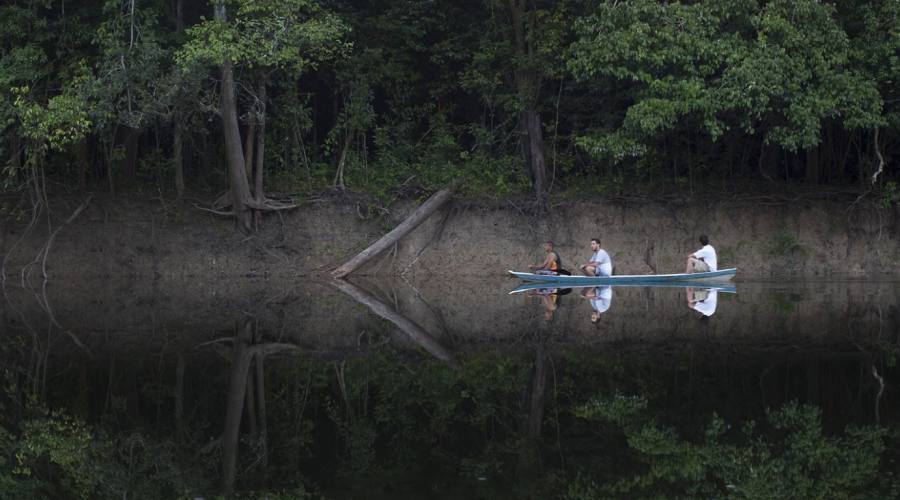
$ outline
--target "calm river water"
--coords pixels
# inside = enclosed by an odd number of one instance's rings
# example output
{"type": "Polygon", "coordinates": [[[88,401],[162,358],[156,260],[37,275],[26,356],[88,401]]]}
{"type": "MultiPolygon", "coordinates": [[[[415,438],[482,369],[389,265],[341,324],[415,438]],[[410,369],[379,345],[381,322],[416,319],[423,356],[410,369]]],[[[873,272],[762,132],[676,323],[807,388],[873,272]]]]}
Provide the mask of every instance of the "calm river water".
{"type": "Polygon", "coordinates": [[[446,498],[484,498],[833,497],[892,498],[900,489],[896,473],[900,456],[899,282],[739,282],[723,289],[624,287],[567,290],[537,289],[508,294],[520,283],[510,279],[322,282],[292,283],[248,279],[210,282],[95,279],[25,290],[7,282],[1,318],[4,385],[0,395],[2,460],[20,460],[32,474],[0,475],[0,488],[16,482],[49,498],[68,498],[87,480],[91,498],[209,498],[233,492],[248,498],[446,498]],[[83,423],[82,469],[55,462],[48,445],[71,439],[69,427],[56,426],[56,442],[35,430],[59,421],[83,423]],[[30,458],[13,458],[17,449],[34,450],[35,442],[45,444],[30,458]]]}

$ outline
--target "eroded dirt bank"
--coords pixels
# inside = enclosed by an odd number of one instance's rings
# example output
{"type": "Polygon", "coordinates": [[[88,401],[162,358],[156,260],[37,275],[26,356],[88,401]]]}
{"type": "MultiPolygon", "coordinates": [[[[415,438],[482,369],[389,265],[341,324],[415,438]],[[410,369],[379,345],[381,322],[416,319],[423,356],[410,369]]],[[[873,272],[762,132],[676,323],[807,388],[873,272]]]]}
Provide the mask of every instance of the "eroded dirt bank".
{"type": "MultiPolygon", "coordinates": [[[[616,274],[682,271],[686,254],[697,248],[697,234],[706,233],[718,250],[720,267],[738,267],[742,279],[781,277],[868,277],[900,274],[900,248],[897,210],[858,206],[850,211],[845,201],[774,202],[762,200],[725,200],[687,204],[604,202],[567,203],[554,207],[550,215],[540,218],[529,216],[511,204],[501,208],[457,200],[439,211],[398,245],[396,249],[358,274],[403,274],[408,277],[501,274],[507,269],[522,269],[541,258],[540,241],[553,239],[568,268],[589,257],[588,239],[599,236],[614,260],[616,274]]],[[[321,275],[376,239],[403,219],[412,206],[409,202],[391,207],[388,215],[364,215],[369,211],[358,202],[338,198],[308,204],[297,211],[267,218],[259,235],[249,238],[236,234],[230,221],[189,208],[121,198],[114,200],[95,199],[78,219],[58,233],[46,265],[52,280],[86,276],[151,277],[158,279],[192,277],[280,276],[287,277],[321,275]]],[[[47,237],[46,227],[40,227],[13,249],[24,227],[6,220],[0,232],[0,254],[9,255],[8,268],[14,270],[32,261],[47,237]]],[[[64,219],[78,202],[54,208],[64,219]]]]}

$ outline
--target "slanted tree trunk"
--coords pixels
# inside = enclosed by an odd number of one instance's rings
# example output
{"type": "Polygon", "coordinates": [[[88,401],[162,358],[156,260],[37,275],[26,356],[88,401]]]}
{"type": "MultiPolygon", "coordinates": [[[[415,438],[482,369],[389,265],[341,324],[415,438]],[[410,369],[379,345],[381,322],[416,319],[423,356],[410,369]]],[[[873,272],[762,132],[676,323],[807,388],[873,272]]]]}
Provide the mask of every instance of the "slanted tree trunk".
{"type": "Polygon", "coordinates": [[[399,240],[419,225],[441,206],[452,198],[453,191],[459,186],[461,180],[457,179],[448,186],[434,194],[412,213],[399,225],[376,242],[334,270],[331,276],[338,278],[344,277],[388,248],[392,246],[399,240]]]}
{"type": "MultiPolygon", "coordinates": [[[[237,110],[232,64],[227,60],[222,62],[220,69],[222,80],[220,111],[223,125],[228,173],[232,202],[233,213],[239,229],[243,232],[248,233],[252,232],[251,213],[247,204],[250,194],[241,142],[240,131],[238,123],[237,110]]],[[[220,4],[215,7],[215,19],[222,22],[227,21],[225,5],[220,4]]]]}

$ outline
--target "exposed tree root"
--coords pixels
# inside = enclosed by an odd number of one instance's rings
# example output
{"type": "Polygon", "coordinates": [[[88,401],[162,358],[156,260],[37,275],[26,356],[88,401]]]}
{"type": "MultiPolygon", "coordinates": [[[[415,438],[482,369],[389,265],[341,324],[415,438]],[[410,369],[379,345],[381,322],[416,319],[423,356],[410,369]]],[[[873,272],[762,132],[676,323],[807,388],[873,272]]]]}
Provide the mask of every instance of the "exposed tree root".
{"type": "MultiPolygon", "coordinates": [[[[247,208],[263,213],[284,211],[298,208],[300,204],[292,202],[288,203],[270,198],[266,198],[261,202],[252,198],[248,198],[244,204],[247,208]]],[[[216,215],[226,217],[233,217],[237,214],[232,210],[224,210],[232,206],[230,199],[230,193],[226,192],[215,200],[210,207],[205,207],[195,203],[192,204],[196,209],[216,215]]]]}

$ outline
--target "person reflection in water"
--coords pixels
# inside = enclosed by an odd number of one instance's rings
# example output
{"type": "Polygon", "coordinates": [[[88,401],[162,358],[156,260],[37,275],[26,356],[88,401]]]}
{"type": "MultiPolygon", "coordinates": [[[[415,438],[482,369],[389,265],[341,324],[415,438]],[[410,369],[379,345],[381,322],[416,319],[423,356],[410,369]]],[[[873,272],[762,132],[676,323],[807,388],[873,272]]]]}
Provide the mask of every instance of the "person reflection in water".
{"type": "Polygon", "coordinates": [[[550,321],[558,307],[559,292],[560,292],[558,288],[541,288],[529,291],[528,294],[532,296],[536,296],[540,297],[544,312],[543,316],[545,321],[550,321]]]}
{"type": "Polygon", "coordinates": [[[592,310],[590,318],[592,323],[597,323],[600,319],[602,314],[606,312],[610,308],[612,296],[612,286],[599,287],[587,288],[582,291],[582,296],[590,301],[590,303],[592,310]]]}
{"type": "Polygon", "coordinates": [[[717,305],[717,289],[696,289],[690,287],[686,289],[688,307],[697,311],[705,317],[710,317],[715,313],[717,305]]]}

